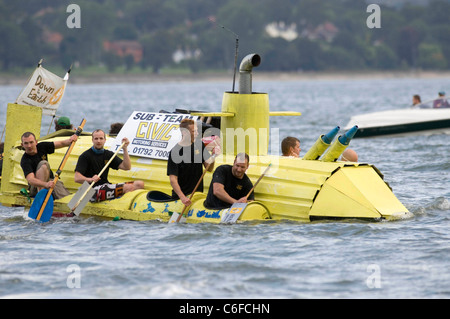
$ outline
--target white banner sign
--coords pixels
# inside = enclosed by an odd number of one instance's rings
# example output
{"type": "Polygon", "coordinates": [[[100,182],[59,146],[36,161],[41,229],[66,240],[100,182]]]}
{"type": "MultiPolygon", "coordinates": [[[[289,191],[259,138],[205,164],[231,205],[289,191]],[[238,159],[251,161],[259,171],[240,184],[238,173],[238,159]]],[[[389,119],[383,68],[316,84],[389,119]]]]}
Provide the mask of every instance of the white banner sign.
{"type": "Polygon", "coordinates": [[[181,140],[181,133],[179,127],[180,122],[186,118],[192,119],[196,121],[198,117],[188,114],[156,113],[135,111],[128,119],[117,136],[115,143],[111,149],[113,151],[117,150],[121,144],[121,140],[125,137],[129,138],[130,144],[128,147],[128,153],[135,156],[167,160],[171,149],[181,140]]]}
{"type": "Polygon", "coordinates": [[[52,116],[55,114],[58,107],[64,94],[66,84],[69,77],[67,73],[64,79],[43,68],[42,66],[37,67],[26,86],[16,100],[16,104],[37,106],[43,108],[43,114],[52,116]]]}

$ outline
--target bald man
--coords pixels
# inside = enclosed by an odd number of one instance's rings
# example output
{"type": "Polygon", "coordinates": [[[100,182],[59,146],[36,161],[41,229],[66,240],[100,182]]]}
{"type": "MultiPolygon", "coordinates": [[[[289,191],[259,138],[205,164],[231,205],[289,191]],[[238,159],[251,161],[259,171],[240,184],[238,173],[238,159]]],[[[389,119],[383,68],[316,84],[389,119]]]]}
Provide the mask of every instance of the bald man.
{"type": "Polygon", "coordinates": [[[341,161],[357,162],[358,160],[358,156],[356,152],[354,150],[350,149],[347,148],[342,154],[341,157],[341,161]]]}

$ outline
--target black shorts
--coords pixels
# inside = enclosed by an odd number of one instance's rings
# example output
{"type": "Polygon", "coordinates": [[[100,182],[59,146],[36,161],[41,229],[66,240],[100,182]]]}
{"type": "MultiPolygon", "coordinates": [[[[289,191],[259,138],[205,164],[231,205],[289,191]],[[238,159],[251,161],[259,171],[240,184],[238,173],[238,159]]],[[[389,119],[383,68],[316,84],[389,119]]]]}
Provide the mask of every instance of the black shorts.
{"type": "Polygon", "coordinates": [[[94,190],[96,191],[90,200],[90,202],[98,202],[102,201],[109,200],[121,197],[124,193],[124,185],[127,184],[131,184],[134,182],[125,182],[127,183],[109,184],[108,183],[93,187],[94,190]]]}

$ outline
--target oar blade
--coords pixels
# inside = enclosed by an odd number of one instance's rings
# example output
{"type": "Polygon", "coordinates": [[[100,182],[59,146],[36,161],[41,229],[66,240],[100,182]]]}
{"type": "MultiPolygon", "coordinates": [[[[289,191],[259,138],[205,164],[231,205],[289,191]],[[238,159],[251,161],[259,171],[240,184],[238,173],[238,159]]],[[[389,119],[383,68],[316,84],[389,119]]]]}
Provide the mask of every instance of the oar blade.
{"type": "Polygon", "coordinates": [[[221,223],[225,223],[230,224],[236,223],[236,222],[239,218],[246,207],[248,203],[234,203],[228,210],[223,212],[221,219],[221,223]]]}
{"type": "MultiPolygon", "coordinates": [[[[28,216],[28,217],[36,220],[39,214],[41,208],[44,203],[45,200],[48,193],[48,189],[41,189],[43,190],[39,191],[34,199],[29,211],[28,216]]],[[[41,222],[48,222],[50,219],[53,213],[53,196],[50,196],[39,220],[41,222]]]]}
{"type": "MultiPolygon", "coordinates": [[[[173,213],[168,223],[169,224],[177,223],[177,221],[180,215],[179,213],[173,212],[173,213]]],[[[181,223],[185,223],[186,221],[186,219],[183,215],[179,221],[181,223]]]]}
{"type": "Polygon", "coordinates": [[[96,190],[92,188],[90,188],[90,184],[85,181],[69,202],[68,206],[73,212],[76,216],[79,216],[82,210],[92,197],[95,194],[96,190]],[[85,192],[89,189],[87,193],[85,192]]]}

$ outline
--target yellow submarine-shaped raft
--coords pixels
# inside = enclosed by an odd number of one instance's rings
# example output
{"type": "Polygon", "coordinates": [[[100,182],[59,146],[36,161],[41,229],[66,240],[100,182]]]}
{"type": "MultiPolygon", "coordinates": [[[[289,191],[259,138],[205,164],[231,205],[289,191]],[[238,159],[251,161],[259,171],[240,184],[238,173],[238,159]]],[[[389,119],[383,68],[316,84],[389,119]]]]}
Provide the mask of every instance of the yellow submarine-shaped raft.
{"type": "MultiPolygon", "coordinates": [[[[190,113],[198,116],[220,118],[220,128],[222,147],[222,155],[216,158],[215,168],[224,163],[232,164],[237,153],[243,150],[250,155],[250,164],[247,174],[254,183],[270,163],[271,168],[255,189],[255,201],[249,203],[239,217],[239,221],[256,220],[277,220],[310,221],[320,219],[340,219],[353,218],[373,220],[406,218],[410,214],[403,204],[397,199],[379,171],[373,165],[361,163],[336,161],[348,145],[350,137],[346,134],[338,136],[333,143],[337,128],[319,137],[303,158],[296,158],[268,155],[269,137],[269,116],[300,116],[299,112],[270,112],[268,94],[251,92],[252,68],[260,64],[260,55],[252,54],[244,58],[239,69],[240,79],[239,92],[224,92],[221,113],[190,113]],[[226,133],[235,131],[254,132],[257,143],[244,143],[236,134],[226,133]]],[[[174,212],[181,213],[184,207],[180,200],[171,200],[167,194],[171,194],[171,187],[166,173],[167,161],[131,156],[132,166],[131,171],[109,170],[109,180],[114,183],[132,180],[143,180],[146,188],[129,193],[117,199],[96,203],[87,203],[80,214],[132,220],[158,220],[167,222],[174,212]]],[[[20,148],[20,137],[24,131],[34,131],[39,141],[53,141],[66,138],[74,132],[67,130],[58,131],[39,139],[42,119],[42,108],[15,104],[8,104],[2,177],[0,195],[0,203],[6,206],[23,206],[28,209],[33,201],[20,193],[28,185],[19,164],[24,151],[20,148]]],[[[74,180],[74,169],[78,158],[82,152],[92,146],[91,135],[83,131],[59,176],[72,195],[54,201],[54,215],[70,213],[69,202],[80,187],[74,180]]],[[[186,209],[186,222],[206,222],[219,223],[228,209],[210,210],[203,205],[211,181],[212,173],[206,173],[204,179],[204,192],[196,192],[192,198],[192,205],[186,209]]],[[[52,168],[58,167],[67,151],[63,147],[48,157],[52,168]]],[[[245,133],[243,139],[250,139],[245,133]]]]}

